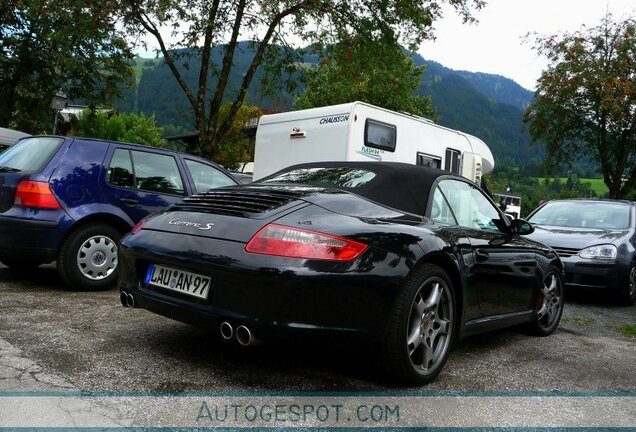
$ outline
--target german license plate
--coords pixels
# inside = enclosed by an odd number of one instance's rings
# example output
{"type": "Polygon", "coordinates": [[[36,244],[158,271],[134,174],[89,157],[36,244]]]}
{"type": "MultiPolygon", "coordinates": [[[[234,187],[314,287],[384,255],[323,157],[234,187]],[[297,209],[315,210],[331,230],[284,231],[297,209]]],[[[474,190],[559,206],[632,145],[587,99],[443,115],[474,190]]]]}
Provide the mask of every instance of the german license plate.
{"type": "Polygon", "coordinates": [[[211,283],[210,277],[178,269],[154,264],[150,264],[145,280],[146,285],[151,285],[186,294],[203,299],[207,299],[211,283]]]}

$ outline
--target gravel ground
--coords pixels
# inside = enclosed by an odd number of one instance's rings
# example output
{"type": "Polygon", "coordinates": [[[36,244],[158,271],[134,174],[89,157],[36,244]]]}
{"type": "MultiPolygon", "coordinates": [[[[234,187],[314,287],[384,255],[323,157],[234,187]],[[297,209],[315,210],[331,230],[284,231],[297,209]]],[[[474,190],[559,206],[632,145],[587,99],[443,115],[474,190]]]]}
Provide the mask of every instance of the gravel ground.
{"type": "MultiPolygon", "coordinates": [[[[379,378],[371,350],[306,345],[268,345],[247,349],[218,343],[211,335],[199,329],[158,316],[143,310],[121,308],[116,290],[93,293],[75,292],[65,289],[53,266],[49,264],[26,274],[0,267],[0,336],[48,373],[57,376],[83,391],[382,391],[393,389],[379,378]]],[[[620,334],[615,328],[622,325],[636,325],[636,307],[621,307],[608,303],[600,303],[597,295],[571,297],[566,305],[561,326],[555,334],[546,338],[530,337],[511,329],[472,337],[459,342],[439,378],[424,389],[433,391],[599,391],[636,389],[636,338],[620,334]]]]}

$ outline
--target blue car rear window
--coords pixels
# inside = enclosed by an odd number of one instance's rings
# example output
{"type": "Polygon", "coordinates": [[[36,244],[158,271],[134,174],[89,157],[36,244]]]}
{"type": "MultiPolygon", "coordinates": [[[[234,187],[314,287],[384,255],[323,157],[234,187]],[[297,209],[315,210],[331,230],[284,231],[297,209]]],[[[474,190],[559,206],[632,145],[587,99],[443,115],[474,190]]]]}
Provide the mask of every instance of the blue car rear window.
{"type": "Polygon", "coordinates": [[[41,171],[58,149],[62,143],[64,139],[51,137],[35,137],[21,140],[15,145],[0,155],[0,167],[23,172],[37,172],[41,171]]]}

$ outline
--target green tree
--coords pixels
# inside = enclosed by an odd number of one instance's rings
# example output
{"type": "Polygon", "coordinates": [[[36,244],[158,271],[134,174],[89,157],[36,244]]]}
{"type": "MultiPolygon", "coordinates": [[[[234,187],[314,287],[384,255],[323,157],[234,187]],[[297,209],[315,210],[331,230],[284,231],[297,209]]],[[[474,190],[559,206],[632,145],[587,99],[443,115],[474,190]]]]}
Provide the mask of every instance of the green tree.
{"type": "MultiPolygon", "coordinates": [[[[225,167],[231,170],[237,169],[240,163],[254,161],[254,140],[246,134],[244,126],[249,122],[260,117],[263,114],[259,107],[246,105],[242,105],[235,115],[231,126],[222,143],[219,144],[216,161],[225,167]]],[[[231,103],[227,103],[222,106],[220,113],[221,118],[224,119],[230,115],[231,103]]]]}
{"type": "Polygon", "coordinates": [[[0,6],[0,126],[8,126],[32,133],[50,132],[53,114],[50,107],[53,94],[61,88],[72,99],[84,101],[92,106],[109,101],[120,93],[121,84],[133,75],[128,62],[132,57],[123,33],[119,29],[115,15],[119,3],[111,0],[101,0],[98,8],[92,0],[26,0],[4,1],[0,6]]]}
{"type": "Polygon", "coordinates": [[[621,21],[614,21],[611,15],[606,15],[598,27],[584,28],[571,34],[537,37],[535,49],[549,59],[549,65],[539,79],[535,99],[525,113],[524,121],[529,124],[529,129],[533,142],[541,141],[547,143],[548,166],[572,160],[573,155],[587,155],[598,161],[610,198],[622,198],[636,187],[636,94],[636,22],[632,17],[621,21]]]}
{"type": "Polygon", "coordinates": [[[73,121],[72,128],[70,135],[141,144],[156,147],[163,147],[165,142],[162,136],[163,129],[158,127],[153,116],[147,117],[143,114],[117,114],[109,116],[104,112],[85,110],[80,118],[73,121]]]}
{"type": "Polygon", "coordinates": [[[193,111],[200,144],[197,153],[213,159],[219,145],[231,128],[234,117],[242,105],[258,69],[262,88],[273,92],[281,85],[291,88],[296,81],[299,53],[286,42],[290,37],[299,38],[306,44],[320,43],[326,45],[339,41],[343,34],[395,34],[398,41],[412,48],[429,35],[433,21],[442,15],[442,5],[448,3],[466,20],[471,20],[471,7],[479,8],[484,4],[484,0],[427,0],[414,2],[410,0],[140,0],[122,0],[121,4],[126,15],[129,27],[143,34],[150,34],[158,44],[161,55],[182,89],[193,111]],[[254,53],[237,89],[229,89],[228,83],[235,66],[234,60],[240,38],[249,40],[254,53]],[[198,70],[189,72],[189,59],[195,55],[201,59],[198,70]],[[187,76],[190,72],[198,76],[197,85],[193,88],[187,85],[187,76]],[[221,116],[221,106],[231,101],[228,116],[221,116]],[[222,47],[222,56],[213,56],[214,47],[222,47]]]}
{"type": "Polygon", "coordinates": [[[309,108],[349,102],[358,100],[396,111],[406,111],[417,115],[436,116],[430,98],[416,95],[425,67],[415,67],[412,58],[412,52],[405,51],[395,39],[383,35],[381,39],[371,40],[356,35],[341,42],[327,47],[322,54],[322,59],[315,69],[308,69],[305,74],[305,88],[303,93],[295,98],[295,105],[301,108],[309,108]]]}

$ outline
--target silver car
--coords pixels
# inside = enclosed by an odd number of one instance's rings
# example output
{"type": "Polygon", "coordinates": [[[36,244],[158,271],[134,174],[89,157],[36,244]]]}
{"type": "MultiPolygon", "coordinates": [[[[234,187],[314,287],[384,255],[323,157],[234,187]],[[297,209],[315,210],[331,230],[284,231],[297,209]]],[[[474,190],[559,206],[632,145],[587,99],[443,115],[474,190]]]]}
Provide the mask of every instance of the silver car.
{"type": "Polygon", "coordinates": [[[535,232],[526,237],[548,244],[559,254],[565,266],[566,277],[565,282],[570,289],[591,288],[602,290],[617,297],[623,303],[633,305],[636,299],[636,203],[629,201],[577,199],[573,200],[556,200],[548,202],[534,211],[528,218],[535,228],[535,232]]]}

